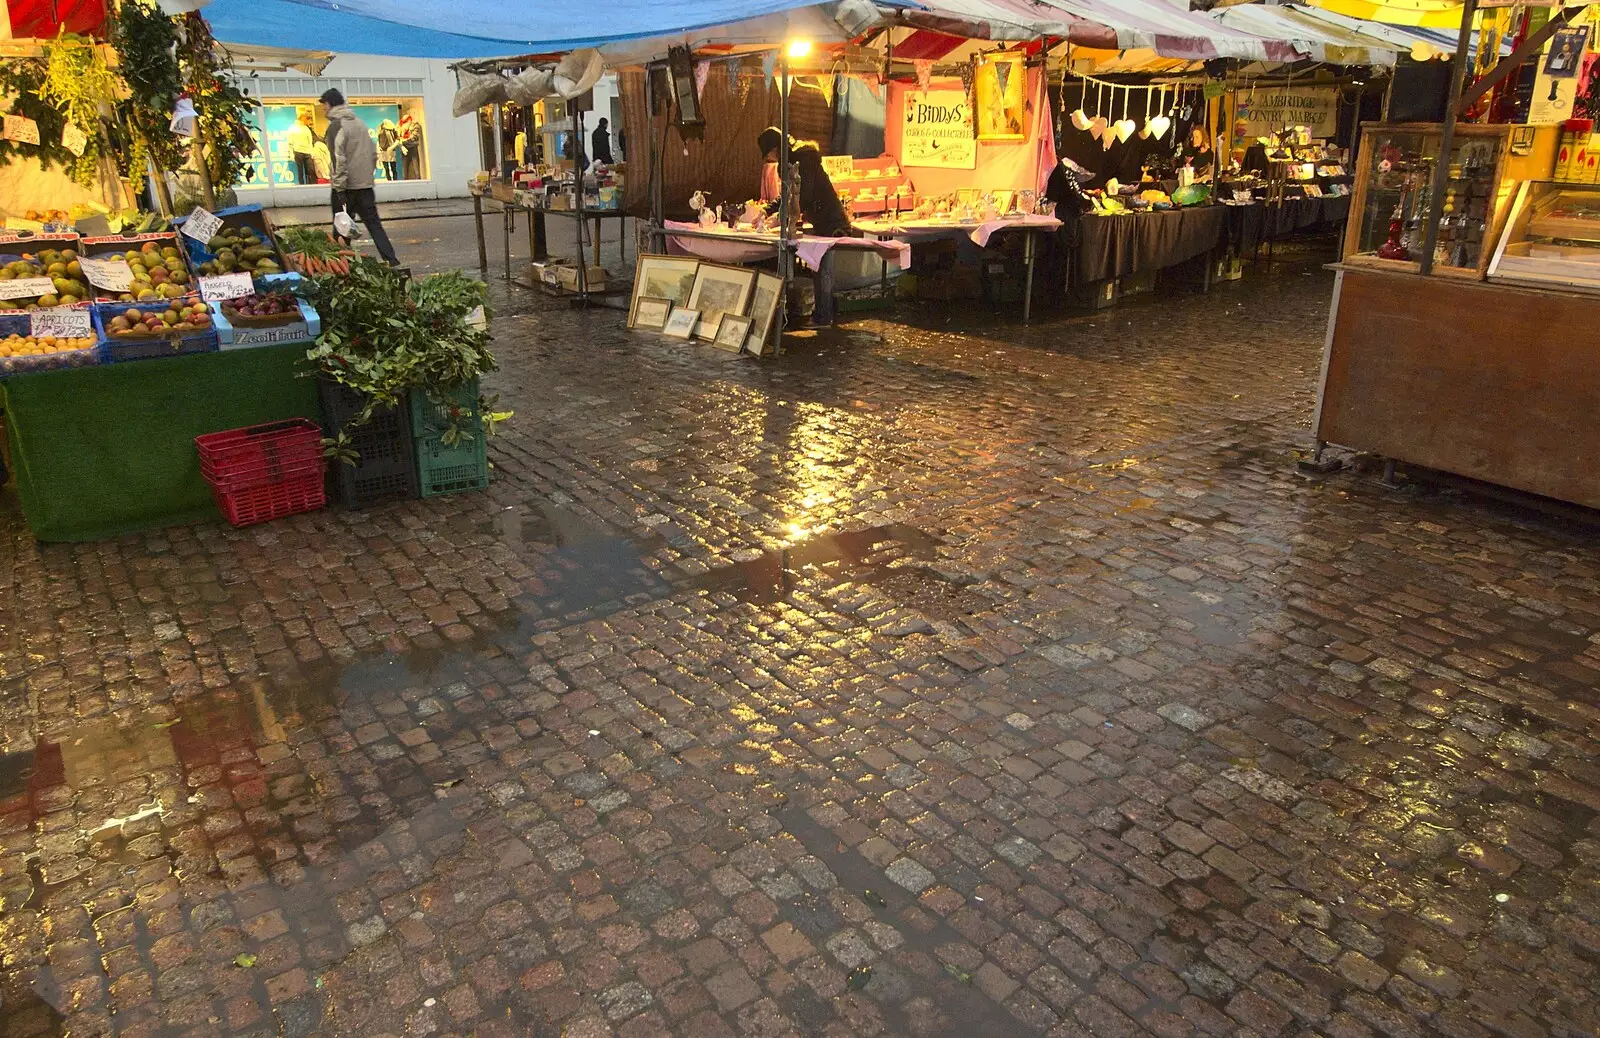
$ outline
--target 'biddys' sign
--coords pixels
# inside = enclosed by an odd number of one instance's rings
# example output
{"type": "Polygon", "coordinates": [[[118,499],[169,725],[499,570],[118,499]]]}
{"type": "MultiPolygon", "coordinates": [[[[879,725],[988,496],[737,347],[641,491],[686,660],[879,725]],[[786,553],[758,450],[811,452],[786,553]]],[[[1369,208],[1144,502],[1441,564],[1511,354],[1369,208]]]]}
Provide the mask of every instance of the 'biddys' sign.
{"type": "Polygon", "coordinates": [[[1287,127],[1305,125],[1313,138],[1329,138],[1335,136],[1337,129],[1337,107],[1338,91],[1336,87],[1310,88],[1259,88],[1247,94],[1239,94],[1236,121],[1246,122],[1246,134],[1251,137],[1266,136],[1287,127]]]}
{"type": "Polygon", "coordinates": [[[930,167],[976,169],[976,144],[971,111],[966,93],[961,90],[906,91],[901,142],[901,165],[909,167],[930,167]]]}

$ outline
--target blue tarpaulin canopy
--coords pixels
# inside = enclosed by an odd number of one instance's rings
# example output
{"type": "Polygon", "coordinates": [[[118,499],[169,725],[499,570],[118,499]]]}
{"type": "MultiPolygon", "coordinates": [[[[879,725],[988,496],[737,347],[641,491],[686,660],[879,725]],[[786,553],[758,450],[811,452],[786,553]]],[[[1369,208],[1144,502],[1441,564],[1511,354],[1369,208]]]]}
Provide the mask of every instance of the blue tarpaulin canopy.
{"type": "Polygon", "coordinates": [[[530,3],[525,0],[477,0],[472,4],[411,0],[212,0],[203,11],[217,38],[225,42],[296,47],[408,57],[468,58],[565,51],[612,42],[661,36],[813,5],[817,0],[595,0],[530,3]]]}

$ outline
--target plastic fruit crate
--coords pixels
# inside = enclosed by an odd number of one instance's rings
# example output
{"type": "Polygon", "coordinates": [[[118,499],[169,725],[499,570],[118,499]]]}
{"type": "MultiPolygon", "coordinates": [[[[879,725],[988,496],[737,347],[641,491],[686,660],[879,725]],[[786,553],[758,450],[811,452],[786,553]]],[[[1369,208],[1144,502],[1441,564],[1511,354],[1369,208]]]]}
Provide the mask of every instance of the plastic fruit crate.
{"type": "Polygon", "coordinates": [[[445,445],[436,432],[417,437],[417,467],[421,496],[425,498],[446,494],[487,488],[489,481],[484,433],[480,430],[469,440],[453,445],[445,445]]]}
{"type": "Polygon", "coordinates": [[[208,479],[223,482],[256,481],[273,478],[276,473],[302,469],[308,465],[320,466],[323,460],[321,428],[306,418],[295,418],[238,429],[202,435],[196,439],[202,470],[208,479]]]}
{"type": "Polygon", "coordinates": [[[211,484],[214,502],[232,526],[242,527],[306,512],[319,510],[326,506],[327,499],[324,473],[320,466],[308,471],[289,475],[279,482],[240,487],[211,484]]]}
{"type": "Polygon", "coordinates": [[[102,363],[109,363],[169,357],[219,351],[219,339],[215,326],[181,332],[175,330],[166,334],[145,336],[120,336],[108,331],[110,320],[130,309],[146,312],[163,312],[175,303],[186,305],[195,302],[197,297],[186,297],[180,300],[143,303],[97,303],[93,308],[96,332],[102,340],[100,347],[102,363]]]}
{"type": "MultiPolygon", "coordinates": [[[[341,501],[348,508],[362,508],[385,501],[418,498],[417,470],[407,404],[376,411],[367,423],[347,430],[351,446],[360,456],[354,467],[336,459],[329,467],[341,501]]],[[[361,410],[365,402],[360,394],[332,380],[318,377],[318,389],[324,427],[330,437],[336,437],[361,410]]]]}
{"type": "Polygon", "coordinates": [[[463,423],[481,415],[478,404],[479,392],[479,380],[474,378],[451,391],[444,394],[441,399],[431,399],[425,392],[413,391],[410,395],[411,432],[418,437],[430,432],[441,433],[454,425],[452,411],[457,410],[461,412],[459,418],[463,423]]]}
{"type": "MultiPolygon", "coordinates": [[[[32,354],[16,356],[0,356],[0,379],[16,374],[95,365],[101,361],[98,344],[87,348],[48,354],[32,354]]],[[[29,337],[31,324],[27,313],[9,312],[0,314],[0,342],[13,335],[29,337]]]]}
{"type": "Polygon", "coordinates": [[[321,451],[321,430],[307,419],[292,419],[199,436],[195,439],[202,470],[219,509],[233,526],[246,526],[326,506],[324,463],[321,451]]]}
{"type": "Polygon", "coordinates": [[[434,400],[424,393],[415,391],[410,394],[411,426],[417,446],[417,463],[421,496],[425,498],[444,494],[485,488],[489,484],[485,440],[478,401],[479,381],[475,378],[434,400]],[[471,433],[471,439],[452,445],[444,443],[442,437],[454,425],[459,425],[471,433]]]}

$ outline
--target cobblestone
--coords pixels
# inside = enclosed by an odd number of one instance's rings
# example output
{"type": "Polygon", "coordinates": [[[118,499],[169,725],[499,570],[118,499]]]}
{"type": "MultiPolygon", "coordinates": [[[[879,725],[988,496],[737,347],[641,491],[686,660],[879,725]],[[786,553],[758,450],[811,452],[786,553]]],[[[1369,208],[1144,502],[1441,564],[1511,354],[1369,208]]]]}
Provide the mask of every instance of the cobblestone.
{"type": "Polygon", "coordinates": [[[789,356],[755,362],[620,331],[615,313],[513,306],[495,318],[504,369],[487,384],[517,416],[491,445],[491,489],[353,513],[334,510],[254,528],[183,527],[88,545],[38,546],[9,514],[0,619],[0,1035],[257,1035],[1572,1035],[1600,1033],[1599,861],[1600,563],[1592,526],[1452,491],[1299,474],[1328,299],[1327,274],[1294,268],[1214,291],[1024,327],[933,310],[798,339],[789,356]]]}

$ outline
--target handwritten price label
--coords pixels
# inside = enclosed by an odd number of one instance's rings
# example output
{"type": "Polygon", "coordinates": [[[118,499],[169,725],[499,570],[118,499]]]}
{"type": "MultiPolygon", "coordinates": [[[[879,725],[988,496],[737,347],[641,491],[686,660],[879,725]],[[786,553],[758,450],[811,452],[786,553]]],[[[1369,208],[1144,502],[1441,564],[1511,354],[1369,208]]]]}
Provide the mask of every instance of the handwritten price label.
{"type": "Polygon", "coordinates": [[[125,259],[109,259],[81,258],[79,262],[85,277],[91,284],[110,292],[127,292],[131,288],[133,277],[131,268],[125,259]]]}
{"type": "Polygon", "coordinates": [[[62,146],[74,156],[81,157],[86,149],[88,142],[88,138],[84,131],[72,123],[68,123],[63,126],[62,137],[62,146]]]}
{"type": "Polygon", "coordinates": [[[222,228],[222,220],[202,207],[196,207],[182,225],[182,233],[202,243],[208,242],[222,228]]]}
{"type": "Polygon", "coordinates": [[[93,336],[92,322],[89,310],[60,307],[34,311],[30,313],[30,330],[33,337],[81,338],[93,336]]]}
{"type": "Polygon", "coordinates": [[[240,298],[254,294],[253,276],[248,273],[233,273],[224,275],[204,276],[199,278],[200,294],[205,301],[212,302],[240,298]]]}
{"type": "Polygon", "coordinates": [[[55,293],[55,287],[52,279],[47,277],[37,277],[35,278],[22,278],[4,281],[0,281],[0,298],[5,300],[36,297],[55,293]]]}
{"type": "Polygon", "coordinates": [[[40,141],[38,126],[35,121],[24,116],[9,115],[4,116],[3,127],[3,134],[6,139],[17,142],[38,145],[40,141]]]}

